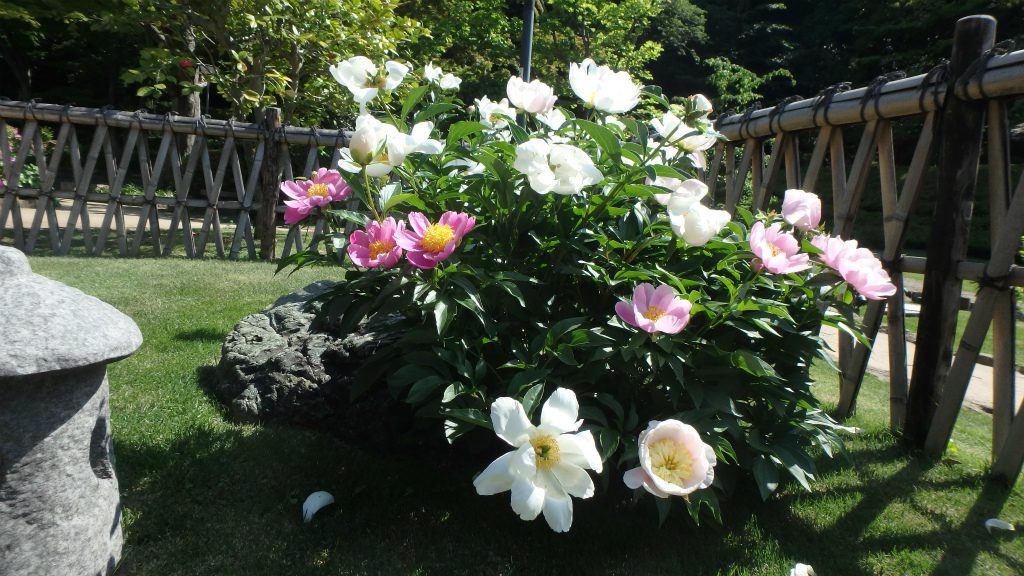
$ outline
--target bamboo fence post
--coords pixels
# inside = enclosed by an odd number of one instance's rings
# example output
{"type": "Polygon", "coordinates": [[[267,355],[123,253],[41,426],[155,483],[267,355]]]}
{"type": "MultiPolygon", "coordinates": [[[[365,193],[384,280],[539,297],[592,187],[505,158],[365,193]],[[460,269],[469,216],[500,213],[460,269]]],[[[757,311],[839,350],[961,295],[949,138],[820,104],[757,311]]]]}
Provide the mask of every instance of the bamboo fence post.
{"type": "MultiPolygon", "coordinates": [[[[949,371],[962,282],[956,275],[956,265],[966,254],[967,236],[975,191],[985,110],[985,104],[948,97],[943,112],[936,208],[929,243],[924,282],[922,310],[919,323],[904,434],[912,444],[923,447],[934,420],[938,401],[949,371]]],[[[996,23],[991,16],[968,16],[956,22],[950,68],[951,77],[958,78],[994,43],[996,23]]]]}
{"type": "Polygon", "coordinates": [[[254,220],[255,231],[259,244],[259,253],[261,260],[274,260],[276,240],[276,218],[279,199],[280,181],[283,161],[287,161],[287,147],[281,142],[281,109],[273,107],[266,108],[263,122],[266,135],[266,141],[263,161],[260,172],[260,184],[258,201],[260,206],[257,216],[254,220]]]}
{"type": "MultiPolygon", "coordinates": [[[[1015,322],[1013,289],[1008,287],[997,295],[992,319],[993,401],[992,457],[996,459],[1007,437],[1016,411],[1015,394],[1015,363],[1014,358],[1015,322]]],[[[1006,213],[1010,200],[1009,126],[1005,102],[991,99],[988,104],[988,173],[990,224],[990,242],[995,246],[1006,222],[1006,213]]]]}

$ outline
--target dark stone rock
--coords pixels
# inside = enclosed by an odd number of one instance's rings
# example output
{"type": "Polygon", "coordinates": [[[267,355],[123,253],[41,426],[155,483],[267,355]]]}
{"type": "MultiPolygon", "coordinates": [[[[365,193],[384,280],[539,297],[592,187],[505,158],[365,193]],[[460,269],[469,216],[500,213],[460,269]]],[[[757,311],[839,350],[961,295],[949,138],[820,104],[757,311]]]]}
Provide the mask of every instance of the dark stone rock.
{"type": "Polygon", "coordinates": [[[408,407],[391,399],[383,387],[377,387],[354,402],[349,400],[354,373],[376,350],[397,340],[402,334],[402,318],[396,315],[367,319],[353,334],[335,335],[329,327],[322,329],[314,325],[317,304],[305,305],[308,298],[322,294],[336,284],[322,280],[281,298],[265,311],[243,318],[226,337],[212,392],[226,407],[231,418],[239,422],[295,424],[328,429],[346,437],[364,437],[407,426],[410,418],[408,407]]]}

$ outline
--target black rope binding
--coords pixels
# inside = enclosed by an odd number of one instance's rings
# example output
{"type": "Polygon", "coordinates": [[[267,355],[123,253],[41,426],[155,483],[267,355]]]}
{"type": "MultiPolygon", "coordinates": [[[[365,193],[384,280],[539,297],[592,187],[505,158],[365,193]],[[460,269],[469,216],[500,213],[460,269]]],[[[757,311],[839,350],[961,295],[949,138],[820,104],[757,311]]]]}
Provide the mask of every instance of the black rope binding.
{"type": "Polygon", "coordinates": [[[840,82],[827,87],[819,92],[812,108],[812,122],[815,127],[821,127],[817,120],[818,110],[823,109],[823,120],[825,125],[830,125],[828,117],[828,110],[835,95],[851,90],[851,82],[840,82]]]}
{"type": "Polygon", "coordinates": [[[987,271],[987,266],[986,269],[982,276],[977,282],[980,288],[991,288],[1000,291],[1006,291],[1009,287],[1009,273],[998,276],[990,276],[987,271]]]}
{"type": "Polygon", "coordinates": [[[112,104],[108,104],[99,109],[100,115],[100,120],[104,127],[110,129],[108,118],[107,116],[108,112],[115,110],[112,104]]]}
{"type": "Polygon", "coordinates": [[[865,111],[869,101],[873,104],[874,110],[877,118],[885,118],[881,113],[879,104],[882,93],[883,86],[889,82],[902,79],[906,77],[906,73],[901,71],[893,71],[875,78],[868,86],[861,100],[860,115],[860,122],[867,122],[865,111]]]}
{"type": "Polygon", "coordinates": [[[795,102],[803,100],[803,97],[799,95],[792,95],[782,100],[768,112],[769,124],[769,131],[773,131],[773,122],[778,118],[778,133],[783,132],[781,124],[781,117],[787,106],[795,102]]]}
{"type": "Polygon", "coordinates": [[[989,61],[996,56],[1002,56],[1013,50],[1015,44],[1013,40],[1005,40],[996,44],[991,48],[987,50],[973,62],[968,67],[956,82],[958,88],[963,89],[966,97],[966,89],[968,84],[975,79],[978,81],[978,88],[981,98],[986,100],[990,98],[984,90],[983,81],[984,76],[987,71],[989,61]]]}
{"type": "Polygon", "coordinates": [[[747,109],[740,118],[739,134],[742,139],[751,138],[753,137],[748,125],[753,113],[761,109],[761,101],[755,101],[747,109]],[[744,138],[744,131],[748,135],[744,138]]]}
{"type": "Polygon", "coordinates": [[[939,97],[941,93],[949,93],[951,77],[949,63],[949,59],[941,59],[938,64],[925,74],[919,87],[919,108],[924,112],[924,104],[926,95],[929,91],[929,87],[936,110],[940,107],[939,97]]]}

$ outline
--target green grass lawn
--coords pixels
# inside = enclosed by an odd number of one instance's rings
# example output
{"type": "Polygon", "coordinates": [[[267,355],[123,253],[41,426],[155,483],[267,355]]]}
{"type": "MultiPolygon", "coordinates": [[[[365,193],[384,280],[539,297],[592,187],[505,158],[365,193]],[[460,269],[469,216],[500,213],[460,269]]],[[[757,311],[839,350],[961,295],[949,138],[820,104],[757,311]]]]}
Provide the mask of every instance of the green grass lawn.
{"type": "MultiPolygon", "coordinates": [[[[728,574],[785,576],[796,561],[812,564],[820,576],[874,574],[1024,574],[1024,541],[1012,534],[988,535],[983,528],[984,519],[997,516],[1024,526],[1024,499],[1019,481],[1013,489],[986,482],[990,417],[965,410],[954,435],[959,462],[935,463],[908,452],[887,430],[886,386],[872,377],[863,385],[858,414],[850,423],[865,430],[849,439],[849,458],[821,461],[822,476],[809,493],[789,484],[767,503],[752,494],[727,501],[724,525],[693,527],[677,513],[660,528],[649,498],[632,507],[612,477],[610,491],[576,503],[576,520],[569,535],[553,534],[541,519],[528,524],[515,518],[506,496],[479,497],[470,480],[495,454],[472,455],[465,450],[433,452],[343,442],[329,435],[297,428],[241,426],[226,422],[219,407],[199,384],[212,376],[223,338],[239,318],[264,307],[282,294],[337,272],[329,269],[304,269],[290,277],[273,275],[273,265],[251,262],[34,258],[33,269],[109,302],[137,320],[146,340],[137,354],[109,367],[118,473],[125,506],[125,556],[120,575],[489,574],[728,574]],[[323,510],[311,524],[301,523],[302,500],[313,490],[329,490],[338,504],[323,510]]],[[[816,367],[822,401],[833,405],[839,396],[834,374],[816,367]]]]}

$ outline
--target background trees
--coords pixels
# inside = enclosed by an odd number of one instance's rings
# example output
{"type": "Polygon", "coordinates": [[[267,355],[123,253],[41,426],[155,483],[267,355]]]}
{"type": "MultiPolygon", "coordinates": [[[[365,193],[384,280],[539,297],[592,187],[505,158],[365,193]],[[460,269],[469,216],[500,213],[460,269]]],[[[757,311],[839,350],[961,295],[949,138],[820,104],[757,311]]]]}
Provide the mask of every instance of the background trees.
{"type": "MultiPolygon", "coordinates": [[[[501,95],[507,76],[518,72],[522,0],[222,0],[0,0],[0,96],[121,108],[247,118],[267,104],[282,106],[287,123],[330,126],[346,123],[347,95],[326,73],[327,65],[356,54],[434,64],[463,77],[462,96],[501,95]]],[[[546,0],[538,3],[533,72],[564,94],[566,63],[588,57],[628,71],[646,82],[661,85],[671,97],[702,91],[712,96],[719,108],[743,109],[757,99],[769,105],[795,92],[808,96],[840,80],[862,85],[880,74],[898,69],[914,74],[924,72],[949,53],[952,25],[959,16],[986,12],[999,18],[1001,39],[1014,38],[1024,45],[1024,0],[851,0],[847,2],[724,0],[546,0]]]]}

